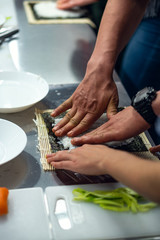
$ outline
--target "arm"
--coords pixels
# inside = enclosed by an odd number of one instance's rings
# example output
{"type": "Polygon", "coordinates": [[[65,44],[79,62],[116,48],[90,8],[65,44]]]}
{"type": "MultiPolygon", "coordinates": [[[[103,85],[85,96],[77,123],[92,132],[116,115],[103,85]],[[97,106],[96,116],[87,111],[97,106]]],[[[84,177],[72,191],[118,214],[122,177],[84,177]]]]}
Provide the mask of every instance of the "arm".
{"type": "Polygon", "coordinates": [[[91,65],[97,61],[100,69],[101,65],[105,65],[106,74],[110,76],[112,74],[114,66],[118,56],[121,51],[125,46],[134,32],[136,28],[140,22],[143,16],[149,0],[140,0],[142,1],[135,0],[129,1],[131,0],[123,0],[119,1],[115,0],[108,0],[102,19],[100,26],[98,35],[94,51],[89,62],[91,65]]]}
{"type": "MultiPolygon", "coordinates": [[[[77,137],[72,139],[72,144],[77,145],[81,145],[87,143],[101,143],[105,142],[114,141],[124,140],[137,135],[150,128],[150,124],[146,122],[140,114],[131,106],[127,107],[123,110],[115,115],[107,122],[98,128],[94,130],[89,133],[84,135],[81,137],[77,137]]],[[[152,102],[152,108],[155,114],[158,116],[160,115],[160,90],[159,92],[158,90],[156,99],[152,102]]],[[[151,149],[152,152],[157,150],[153,149],[151,149]]]]}
{"type": "Polygon", "coordinates": [[[52,112],[51,116],[55,117],[68,109],[70,109],[69,113],[55,126],[53,130],[57,136],[62,136],[66,134],[70,137],[75,136],[85,131],[96,120],[100,117],[103,112],[107,110],[107,115],[109,119],[116,112],[118,101],[118,96],[117,89],[112,77],[114,66],[120,52],[124,47],[133,33],[143,16],[148,0],[120,0],[122,1],[114,0],[108,0],[102,19],[94,51],[87,65],[86,73],[84,78],[72,96],[52,112]]]}
{"type": "Polygon", "coordinates": [[[66,169],[88,175],[99,175],[108,174],[110,175],[120,182],[136,191],[140,194],[153,201],[160,203],[160,190],[159,192],[160,184],[160,162],[158,161],[156,162],[140,158],[126,152],[109,148],[105,146],[99,145],[82,145],[84,146],[74,149],[71,152],[65,151],[58,152],[47,156],[48,162],[52,164],[55,168],[60,169],[66,169]]]}

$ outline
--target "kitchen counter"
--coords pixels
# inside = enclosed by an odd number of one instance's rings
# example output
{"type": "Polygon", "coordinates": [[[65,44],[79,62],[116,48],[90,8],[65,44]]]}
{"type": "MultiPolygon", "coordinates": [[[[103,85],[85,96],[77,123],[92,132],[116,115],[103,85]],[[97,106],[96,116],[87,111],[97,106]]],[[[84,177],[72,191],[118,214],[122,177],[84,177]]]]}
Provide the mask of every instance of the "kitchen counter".
{"type": "MultiPolygon", "coordinates": [[[[1,217],[0,221],[2,236],[6,239],[19,239],[23,238],[28,240],[28,236],[25,232],[30,233],[32,239],[60,239],[52,236],[48,237],[48,227],[54,235],[59,228],[54,229],[56,220],[52,221],[52,216],[55,211],[52,198],[50,205],[51,211],[47,213],[48,207],[44,206],[44,191],[47,195],[46,188],[57,186],[60,192],[59,196],[61,197],[61,192],[65,192],[64,200],[69,195],[71,199],[69,203],[73,208],[71,191],[74,186],[64,186],[68,185],[83,184],[87,187],[86,183],[91,183],[90,188],[94,187],[93,183],[116,182],[109,175],[98,177],[93,176],[89,178],[83,175],[63,170],[55,171],[43,171],[40,161],[40,153],[38,149],[38,138],[36,125],[33,120],[35,117],[35,108],[42,109],[52,109],[56,107],[69,97],[74,91],[84,76],[87,62],[93,50],[96,38],[94,30],[88,24],[66,24],[34,25],[28,23],[24,9],[22,0],[0,0],[0,14],[13,17],[7,23],[8,26],[18,26],[20,32],[0,45],[0,71],[25,71],[34,73],[42,76],[49,84],[49,93],[44,99],[25,111],[9,114],[0,114],[0,118],[2,118],[13,122],[22,128],[25,132],[27,136],[27,144],[23,152],[18,156],[9,162],[0,167],[0,185],[10,189],[9,200],[9,219],[1,217]],[[27,208],[23,207],[25,202],[27,208]],[[51,219],[47,218],[49,214],[51,219]],[[8,219],[10,224],[8,225],[8,219]]],[[[119,106],[121,107],[130,105],[130,100],[116,73],[114,72],[114,77],[118,90],[120,98],[119,106]]],[[[77,213],[77,205],[73,209],[73,219],[80,220],[83,215],[79,207],[77,213]]],[[[121,217],[117,226],[125,225],[119,229],[121,233],[117,232],[118,238],[127,225],[121,217]]],[[[117,216],[114,221],[109,215],[109,220],[107,225],[111,225],[110,229],[116,226],[117,216]]],[[[96,228],[99,223],[98,217],[95,219],[94,210],[89,213],[89,217],[97,221],[96,228]]],[[[89,221],[88,226],[84,220],[84,226],[93,228],[89,221]]],[[[153,215],[154,221],[158,224],[159,220],[157,221],[155,217],[158,212],[153,215]]],[[[70,235],[75,239],[77,230],[70,235]]],[[[54,197],[56,197],[57,190],[54,188],[51,193],[55,192],[54,197]]],[[[66,239],[72,239],[68,234],[66,239]]],[[[50,196],[50,189],[48,189],[48,196],[50,196]]],[[[147,135],[151,142],[151,137],[147,135]]],[[[134,229],[133,234],[128,236],[134,236],[134,229]]],[[[84,213],[86,218],[86,209],[84,213]]],[[[82,231],[84,235],[87,232],[82,231]]],[[[147,236],[143,234],[139,236],[147,236]]],[[[147,237],[144,239],[152,239],[147,237]]],[[[78,224],[78,229],[81,229],[78,224]]],[[[101,233],[101,228],[98,227],[101,233]]],[[[61,239],[64,239],[64,234],[61,239]]],[[[102,210],[97,209],[98,212],[102,210]]],[[[132,239],[138,239],[133,237],[132,239]]]]}

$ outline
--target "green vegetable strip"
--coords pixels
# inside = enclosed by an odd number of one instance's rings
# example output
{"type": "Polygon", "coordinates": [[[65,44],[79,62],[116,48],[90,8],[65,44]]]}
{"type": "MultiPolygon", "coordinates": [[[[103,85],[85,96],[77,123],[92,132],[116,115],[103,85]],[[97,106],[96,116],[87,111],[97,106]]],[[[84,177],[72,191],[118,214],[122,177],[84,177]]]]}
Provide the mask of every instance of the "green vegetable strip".
{"type": "Polygon", "coordinates": [[[152,202],[148,202],[141,196],[139,194],[128,188],[118,188],[114,190],[102,191],[98,191],[90,192],[92,191],[87,191],[81,188],[78,188],[73,190],[74,198],[74,200],[78,201],[82,201],[91,202],[95,204],[98,204],[101,208],[109,210],[121,212],[126,211],[131,211],[134,213],[141,212],[145,212],[157,206],[157,204],[152,202]],[[140,203],[140,201],[145,201],[145,203],[140,203]]]}

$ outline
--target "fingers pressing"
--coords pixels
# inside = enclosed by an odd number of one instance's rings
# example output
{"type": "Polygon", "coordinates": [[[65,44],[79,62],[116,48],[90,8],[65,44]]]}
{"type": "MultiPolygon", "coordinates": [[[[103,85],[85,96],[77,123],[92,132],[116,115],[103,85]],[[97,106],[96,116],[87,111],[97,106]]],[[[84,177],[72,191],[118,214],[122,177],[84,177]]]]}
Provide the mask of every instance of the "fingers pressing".
{"type": "Polygon", "coordinates": [[[105,143],[113,140],[114,136],[113,136],[111,128],[110,130],[110,126],[109,122],[107,122],[96,129],[80,137],[76,137],[72,139],[71,143],[78,146],[79,145],[88,144],[95,143],[93,144],[105,143]]]}
{"type": "Polygon", "coordinates": [[[73,118],[76,113],[76,110],[75,109],[71,109],[70,111],[66,113],[66,114],[61,121],[56,124],[56,126],[51,130],[58,136],[62,135],[61,134],[61,131],[64,132],[61,130],[58,129],[63,128],[63,126],[64,126],[73,118]]]}
{"type": "Polygon", "coordinates": [[[73,128],[70,132],[68,132],[67,136],[69,137],[73,137],[78,135],[87,130],[93,123],[96,119],[96,117],[92,114],[89,113],[85,115],[81,120],[78,125],[73,128]]]}
{"type": "Polygon", "coordinates": [[[46,157],[48,163],[52,162],[53,161],[59,161],[64,160],[64,161],[69,159],[70,157],[70,151],[66,150],[62,150],[64,151],[59,151],[55,153],[47,154],[46,157]]]}
{"type": "Polygon", "coordinates": [[[57,127],[56,129],[57,125],[56,126],[54,129],[55,131],[55,135],[58,136],[63,136],[67,134],[67,133],[78,125],[85,116],[86,113],[83,113],[80,111],[75,114],[74,114],[75,112],[71,110],[68,115],[67,113],[66,115],[61,121],[58,125],[58,130],[57,127]],[[70,113],[71,111],[71,115],[70,113]]]}
{"type": "MultiPolygon", "coordinates": [[[[49,154],[46,155],[47,162],[57,169],[66,169],[70,170],[71,169],[72,161],[72,156],[71,151],[67,150],[63,150],[65,151],[60,151],[55,153],[49,154]]],[[[72,151],[74,151],[73,149],[72,151]]]]}
{"type": "Polygon", "coordinates": [[[51,114],[52,117],[55,117],[64,112],[72,107],[72,101],[70,97],[69,99],[68,99],[55,109],[51,114]]]}
{"type": "Polygon", "coordinates": [[[76,137],[71,140],[71,143],[74,145],[79,146],[85,144],[98,144],[107,142],[107,140],[106,140],[108,136],[105,135],[105,133],[97,133],[94,135],[85,135],[81,137],[76,137]]]}

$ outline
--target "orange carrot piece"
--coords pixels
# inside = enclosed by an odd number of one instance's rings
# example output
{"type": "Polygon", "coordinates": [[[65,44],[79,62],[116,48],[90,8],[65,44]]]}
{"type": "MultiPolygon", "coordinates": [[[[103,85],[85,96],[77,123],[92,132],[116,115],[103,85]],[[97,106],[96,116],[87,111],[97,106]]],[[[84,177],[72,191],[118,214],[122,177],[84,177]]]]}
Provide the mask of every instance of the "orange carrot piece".
{"type": "Polygon", "coordinates": [[[8,202],[7,199],[8,201],[8,196],[9,192],[7,188],[3,187],[0,187],[0,216],[8,213],[8,202]]]}

